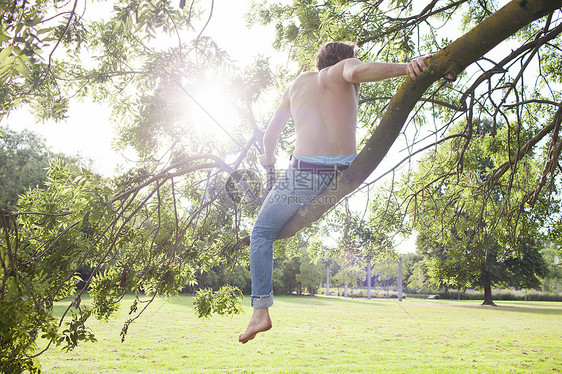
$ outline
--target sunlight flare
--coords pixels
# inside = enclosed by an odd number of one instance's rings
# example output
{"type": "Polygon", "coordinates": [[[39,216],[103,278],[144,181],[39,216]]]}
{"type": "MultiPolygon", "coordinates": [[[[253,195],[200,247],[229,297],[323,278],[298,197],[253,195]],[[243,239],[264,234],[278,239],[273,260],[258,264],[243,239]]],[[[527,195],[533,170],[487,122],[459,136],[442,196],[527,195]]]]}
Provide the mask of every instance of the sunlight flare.
{"type": "Polygon", "coordinates": [[[187,95],[185,108],[189,121],[188,126],[191,126],[202,139],[209,142],[223,144],[233,142],[236,138],[235,131],[240,123],[240,117],[232,98],[228,93],[227,89],[222,83],[215,79],[204,79],[199,82],[195,88],[187,95]]]}

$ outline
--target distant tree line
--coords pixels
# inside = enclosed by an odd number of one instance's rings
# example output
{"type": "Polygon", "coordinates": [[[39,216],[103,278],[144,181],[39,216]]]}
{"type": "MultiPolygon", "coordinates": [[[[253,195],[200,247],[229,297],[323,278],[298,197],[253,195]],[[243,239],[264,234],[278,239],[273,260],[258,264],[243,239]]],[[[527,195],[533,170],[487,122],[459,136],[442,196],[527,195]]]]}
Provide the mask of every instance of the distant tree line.
{"type": "MultiPolygon", "coordinates": [[[[367,280],[367,268],[336,260],[312,261],[304,248],[300,253],[290,257],[277,258],[274,263],[273,286],[275,295],[315,295],[321,287],[326,292],[326,279],[330,279],[329,289],[331,295],[344,296],[366,296],[367,280]]],[[[415,253],[400,254],[402,261],[402,279],[404,294],[425,296],[431,294],[444,298],[483,298],[482,289],[477,284],[469,288],[480,292],[467,293],[468,288],[457,289],[432,278],[423,255],[415,253]]],[[[507,278],[495,283],[495,287],[515,291],[529,290],[557,295],[544,295],[538,298],[546,300],[562,300],[562,267],[554,262],[557,252],[553,245],[549,244],[540,249],[540,253],[546,267],[545,275],[526,287],[519,287],[518,277],[507,278]]],[[[217,267],[197,275],[197,284],[185,288],[184,292],[192,293],[201,288],[209,288],[217,290],[226,285],[236,286],[246,295],[251,294],[251,282],[249,269],[239,266],[232,269],[217,267]]],[[[371,287],[375,290],[380,290],[378,294],[387,297],[395,297],[397,288],[398,274],[398,261],[395,257],[376,261],[371,266],[371,287]]],[[[496,299],[511,298],[514,293],[496,292],[496,299]]]]}
{"type": "Polygon", "coordinates": [[[45,139],[33,132],[26,130],[19,132],[0,126],[0,206],[8,209],[15,210],[19,196],[31,189],[36,188],[43,188],[46,181],[47,170],[51,162],[57,159],[62,159],[71,164],[78,164],[84,161],[76,157],[72,157],[64,154],[51,151],[46,145],[45,139]]]}

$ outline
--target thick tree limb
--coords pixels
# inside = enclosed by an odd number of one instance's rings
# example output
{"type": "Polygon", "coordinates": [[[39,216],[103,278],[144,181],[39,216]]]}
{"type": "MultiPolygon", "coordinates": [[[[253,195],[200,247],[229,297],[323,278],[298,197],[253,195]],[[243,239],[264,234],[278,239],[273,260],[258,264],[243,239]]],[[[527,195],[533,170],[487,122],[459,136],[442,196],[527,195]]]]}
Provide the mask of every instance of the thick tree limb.
{"type": "Polygon", "coordinates": [[[501,42],[528,24],[554,11],[562,6],[562,0],[514,0],[493,14],[466,34],[436,54],[429,63],[429,68],[414,81],[407,78],[391,101],[384,116],[363,149],[348,169],[336,179],[336,189],[326,189],[321,193],[317,203],[303,207],[287,223],[279,234],[278,239],[289,237],[318,219],[333,206],[334,198],[339,201],[365,181],[382,160],[400,133],[411,111],[426,90],[435,82],[444,76],[456,76],[468,66],[484,55],[501,42]]]}

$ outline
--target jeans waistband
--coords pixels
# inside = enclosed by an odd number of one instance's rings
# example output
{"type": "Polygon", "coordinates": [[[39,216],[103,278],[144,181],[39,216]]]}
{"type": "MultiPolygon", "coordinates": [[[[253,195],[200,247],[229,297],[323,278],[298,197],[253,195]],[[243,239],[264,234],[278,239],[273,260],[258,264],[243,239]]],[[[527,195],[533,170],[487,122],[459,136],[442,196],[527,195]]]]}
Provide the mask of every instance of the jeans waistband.
{"type": "Polygon", "coordinates": [[[333,173],[347,169],[349,165],[333,165],[317,164],[303,161],[292,157],[291,162],[292,167],[298,170],[311,172],[323,174],[333,173]]]}

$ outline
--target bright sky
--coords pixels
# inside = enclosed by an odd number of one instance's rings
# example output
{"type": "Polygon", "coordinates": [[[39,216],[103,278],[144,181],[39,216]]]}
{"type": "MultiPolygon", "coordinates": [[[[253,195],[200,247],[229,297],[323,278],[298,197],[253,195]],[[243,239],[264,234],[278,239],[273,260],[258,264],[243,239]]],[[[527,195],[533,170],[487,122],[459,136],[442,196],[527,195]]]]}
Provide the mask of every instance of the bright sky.
{"type": "MultiPolygon", "coordinates": [[[[72,104],[69,110],[67,119],[59,123],[50,122],[38,123],[26,108],[13,113],[1,124],[17,131],[28,129],[45,137],[48,145],[53,151],[74,155],[78,154],[85,158],[93,160],[95,170],[107,176],[111,175],[117,165],[124,162],[123,156],[112,148],[113,136],[112,124],[109,119],[111,110],[104,106],[87,102],[72,104]]],[[[205,30],[205,34],[213,37],[221,48],[225,49],[234,60],[238,61],[243,65],[250,64],[256,55],[264,55],[269,56],[274,54],[272,47],[273,33],[257,26],[247,29],[244,19],[244,14],[249,10],[250,0],[233,1],[229,0],[215,0],[213,14],[210,24],[205,30]]],[[[210,9],[212,0],[203,0],[199,6],[210,9]]],[[[206,20],[208,13],[202,17],[206,20]]]]}

